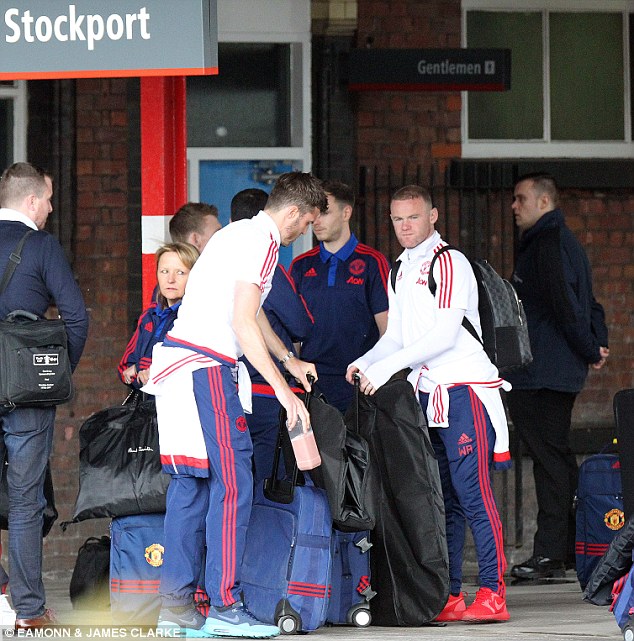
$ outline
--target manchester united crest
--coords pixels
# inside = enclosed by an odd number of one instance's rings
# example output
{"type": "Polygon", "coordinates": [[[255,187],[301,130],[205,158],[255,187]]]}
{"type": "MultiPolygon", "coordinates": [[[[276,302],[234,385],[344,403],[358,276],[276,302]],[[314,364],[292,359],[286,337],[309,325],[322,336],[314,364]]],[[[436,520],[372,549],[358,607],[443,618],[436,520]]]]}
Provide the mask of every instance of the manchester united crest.
{"type": "Polygon", "coordinates": [[[163,564],[163,559],[164,547],[158,543],[154,543],[146,548],[144,556],[147,563],[154,567],[159,567],[163,564]]]}
{"type": "Polygon", "coordinates": [[[349,272],[354,275],[358,276],[364,272],[366,268],[366,264],[364,260],[360,259],[355,259],[350,263],[349,268],[349,272]]]}
{"type": "Polygon", "coordinates": [[[610,529],[615,531],[620,529],[623,527],[625,520],[623,511],[617,508],[613,508],[604,515],[604,522],[606,526],[610,529]]]}

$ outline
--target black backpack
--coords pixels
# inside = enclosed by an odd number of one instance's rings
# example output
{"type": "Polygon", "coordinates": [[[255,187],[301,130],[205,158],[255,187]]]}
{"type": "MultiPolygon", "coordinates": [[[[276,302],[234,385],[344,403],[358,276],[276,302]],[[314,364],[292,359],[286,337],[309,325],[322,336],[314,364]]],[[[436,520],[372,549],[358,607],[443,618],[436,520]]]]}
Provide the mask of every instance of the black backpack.
{"type": "MultiPolygon", "coordinates": [[[[485,259],[469,260],[477,282],[479,302],[478,308],[483,337],[482,341],[473,326],[465,316],[462,322],[463,327],[477,340],[482,343],[486,353],[501,373],[527,366],[532,360],[527,322],[523,306],[510,282],[500,277],[490,264],[485,259]]],[[[449,250],[459,251],[455,246],[445,245],[436,252],[430,264],[428,285],[433,297],[436,292],[436,283],[432,273],[436,261],[441,254],[449,250]]],[[[392,269],[391,278],[392,289],[395,291],[396,280],[401,262],[397,261],[392,269]]]]}
{"type": "Polygon", "coordinates": [[[105,535],[99,538],[90,536],[79,549],[70,584],[69,595],[74,609],[107,610],[110,606],[110,553],[111,541],[109,536],[105,535]]]}

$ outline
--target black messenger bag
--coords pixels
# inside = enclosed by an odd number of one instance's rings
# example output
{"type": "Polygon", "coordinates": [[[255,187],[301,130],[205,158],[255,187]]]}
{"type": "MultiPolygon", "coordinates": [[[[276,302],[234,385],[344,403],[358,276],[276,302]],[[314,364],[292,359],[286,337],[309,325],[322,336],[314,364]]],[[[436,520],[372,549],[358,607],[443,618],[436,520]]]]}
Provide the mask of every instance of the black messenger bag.
{"type": "MultiPolygon", "coordinates": [[[[17,310],[10,313],[4,320],[0,320],[0,415],[18,406],[50,406],[63,403],[71,399],[73,393],[71,368],[68,350],[66,329],[62,319],[44,320],[27,311],[17,310]]],[[[0,285],[0,297],[4,291],[21,259],[21,251],[28,236],[33,233],[30,229],[21,239],[11,255],[0,285]]]]}

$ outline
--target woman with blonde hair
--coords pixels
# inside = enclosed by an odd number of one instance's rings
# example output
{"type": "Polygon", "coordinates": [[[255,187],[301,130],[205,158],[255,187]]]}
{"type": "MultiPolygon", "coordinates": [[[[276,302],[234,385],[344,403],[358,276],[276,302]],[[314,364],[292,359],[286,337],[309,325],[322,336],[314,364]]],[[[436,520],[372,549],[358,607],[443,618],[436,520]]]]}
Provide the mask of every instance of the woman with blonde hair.
{"type": "Polygon", "coordinates": [[[140,316],[136,330],[128,344],[118,367],[119,376],[124,383],[135,389],[141,388],[148,380],[153,346],[162,341],[165,335],[172,327],[178,312],[190,271],[199,256],[199,252],[194,246],[187,243],[176,242],[163,245],[156,251],[158,284],[156,289],[155,300],[140,316]]]}

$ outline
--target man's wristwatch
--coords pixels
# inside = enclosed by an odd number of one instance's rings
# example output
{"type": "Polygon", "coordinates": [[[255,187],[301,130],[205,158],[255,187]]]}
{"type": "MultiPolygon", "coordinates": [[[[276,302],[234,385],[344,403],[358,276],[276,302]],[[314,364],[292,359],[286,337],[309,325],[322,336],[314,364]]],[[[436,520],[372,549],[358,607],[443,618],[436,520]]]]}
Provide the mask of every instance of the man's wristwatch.
{"type": "Polygon", "coordinates": [[[294,353],[292,351],[288,351],[283,357],[279,359],[279,364],[284,365],[291,359],[295,357],[294,353]]]}

